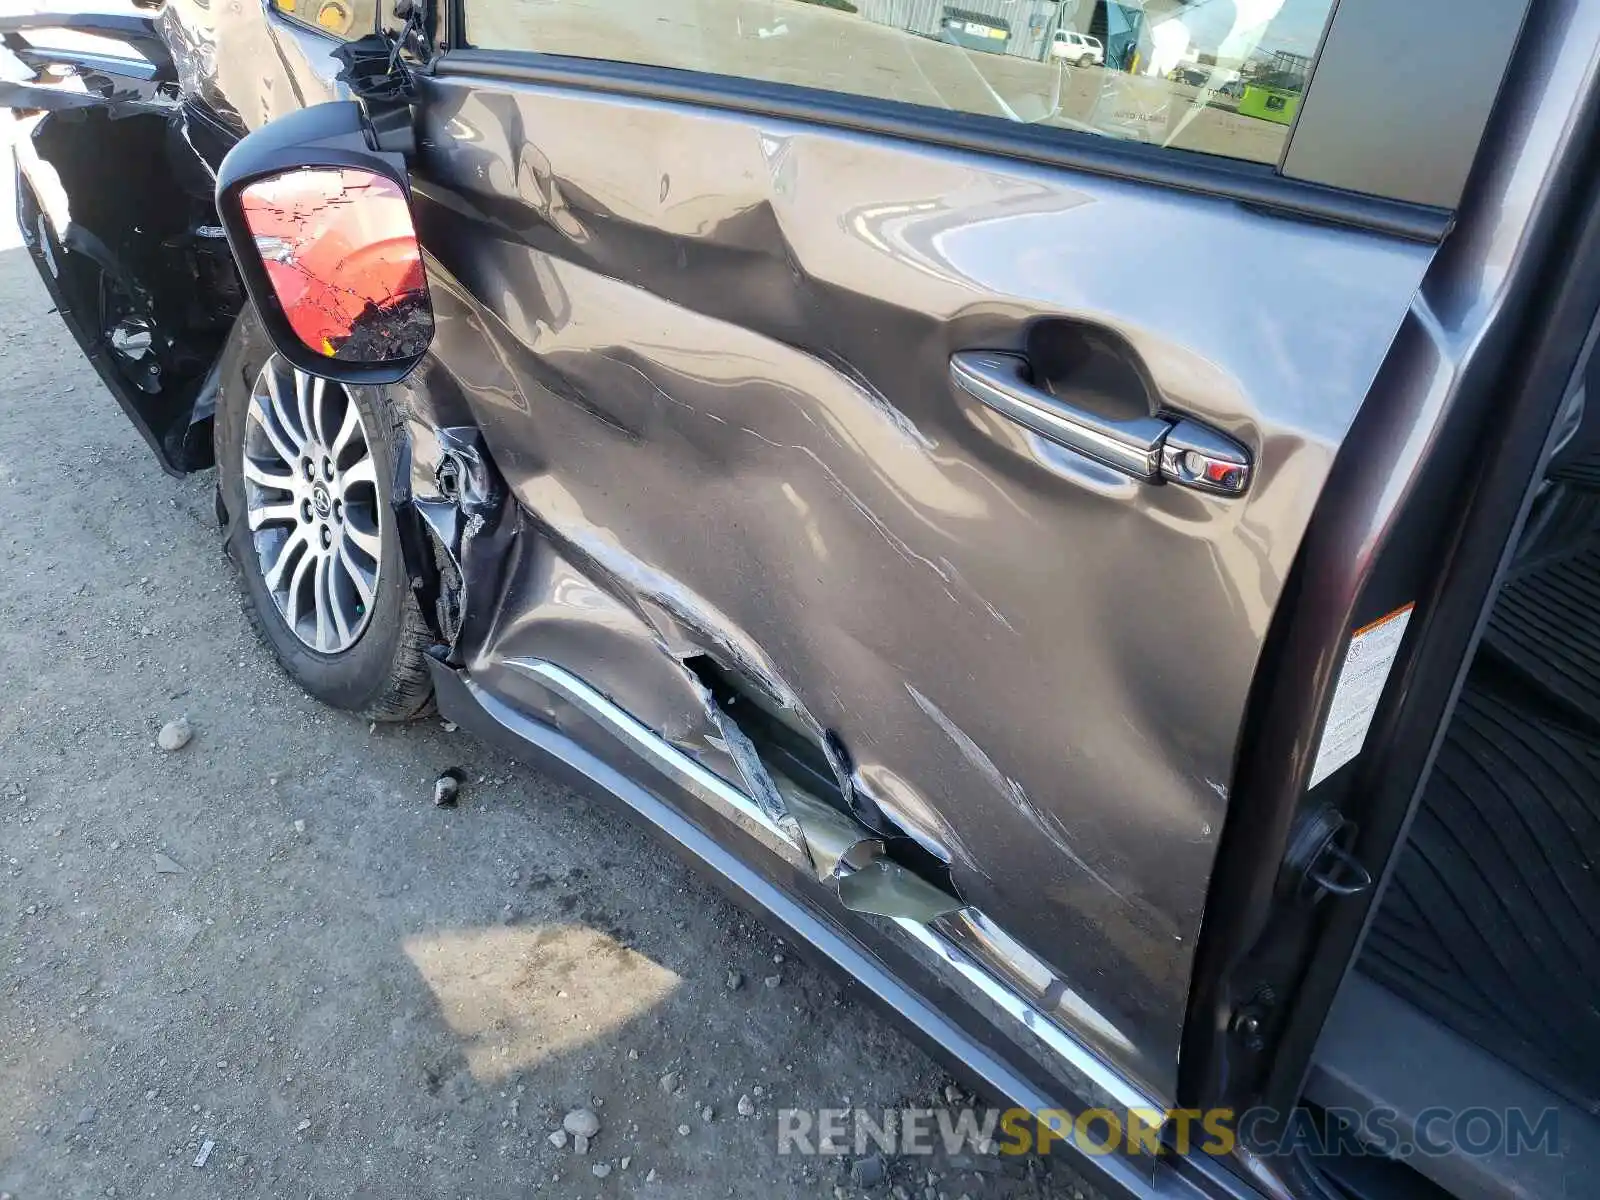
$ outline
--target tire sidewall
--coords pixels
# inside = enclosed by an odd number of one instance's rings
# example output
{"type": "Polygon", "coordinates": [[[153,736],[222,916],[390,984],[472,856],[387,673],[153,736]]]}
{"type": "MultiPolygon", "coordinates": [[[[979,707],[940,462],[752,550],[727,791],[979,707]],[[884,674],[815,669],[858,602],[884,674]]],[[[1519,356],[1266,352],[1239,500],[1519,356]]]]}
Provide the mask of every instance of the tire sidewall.
{"type": "Polygon", "coordinates": [[[360,712],[377,707],[392,684],[395,663],[406,650],[407,608],[412,603],[392,506],[396,434],[389,401],[378,388],[346,387],[361,416],[376,470],[378,499],[382,517],[380,570],[367,627],[353,647],[335,655],[321,654],[302,642],[287,625],[265,583],[246,515],[242,460],[247,410],[254,384],[275,351],[252,305],[247,307],[238,320],[222,356],[214,429],[218,483],[229,520],[224,540],[239,571],[250,615],[284,669],[313,696],[335,707],[360,712]]]}

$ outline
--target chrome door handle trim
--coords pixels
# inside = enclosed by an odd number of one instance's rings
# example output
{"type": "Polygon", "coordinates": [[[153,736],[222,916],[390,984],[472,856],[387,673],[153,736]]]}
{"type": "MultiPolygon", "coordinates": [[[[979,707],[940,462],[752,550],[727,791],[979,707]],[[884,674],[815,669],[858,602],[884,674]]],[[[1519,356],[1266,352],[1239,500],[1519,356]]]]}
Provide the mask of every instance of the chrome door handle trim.
{"type": "Polygon", "coordinates": [[[1172,425],[1162,444],[1159,473],[1164,481],[1223,496],[1238,496],[1246,490],[1252,477],[1252,465],[1249,452],[1231,438],[1192,420],[1178,419],[1172,425]]]}
{"type": "Polygon", "coordinates": [[[1049,439],[1136,478],[1153,481],[1159,478],[1161,444],[1171,425],[1156,416],[1124,421],[1109,420],[1063,403],[1032,385],[1026,360],[1016,355],[980,351],[956,353],[950,360],[951,380],[961,389],[995,411],[1049,439]]]}
{"type": "Polygon", "coordinates": [[[987,407],[1047,439],[1144,482],[1168,482],[1219,495],[1238,496],[1247,489],[1252,473],[1249,451],[1229,437],[1189,419],[1154,416],[1116,421],[1065,403],[1032,384],[1026,359],[1014,354],[984,351],[954,353],[949,363],[952,383],[987,407]]]}

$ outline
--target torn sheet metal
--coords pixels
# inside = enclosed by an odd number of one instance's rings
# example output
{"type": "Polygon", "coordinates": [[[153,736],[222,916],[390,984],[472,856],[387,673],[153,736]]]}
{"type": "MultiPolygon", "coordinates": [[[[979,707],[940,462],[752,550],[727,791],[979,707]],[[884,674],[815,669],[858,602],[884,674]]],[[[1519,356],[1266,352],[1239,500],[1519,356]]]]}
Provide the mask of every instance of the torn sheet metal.
{"type": "Polygon", "coordinates": [[[887,841],[858,821],[767,768],[750,738],[707,696],[727,749],[746,781],[747,792],[778,827],[786,831],[806,849],[819,882],[833,885],[842,903],[850,910],[869,915],[927,923],[962,909],[962,901],[887,856],[887,841]]]}
{"type": "Polygon", "coordinates": [[[853,911],[894,919],[902,919],[928,924],[941,917],[958,912],[963,908],[961,901],[929,883],[905,867],[886,858],[877,858],[862,868],[842,875],[837,882],[840,901],[853,911]]]}
{"type": "Polygon", "coordinates": [[[734,721],[723,712],[707,695],[711,714],[721,732],[722,747],[734,762],[745,784],[746,791],[773,824],[799,835],[800,830],[786,809],[784,801],[770,775],[761,762],[755,746],[734,721]]]}
{"type": "Polygon", "coordinates": [[[107,11],[74,12],[66,6],[10,6],[33,9],[0,14],[0,36],[25,60],[63,61],[83,60],[116,61],[131,69],[144,67],[152,74],[170,78],[174,72],[169,47],[157,31],[154,18],[140,13],[107,11]]]}
{"type": "Polygon", "coordinates": [[[775,774],[774,779],[787,809],[798,825],[819,880],[827,882],[884,854],[885,844],[852,817],[801,788],[780,774],[775,774]]]}
{"type": "MultiPolygon", "coordinates": [[[[801,831],[797,839],[782,833],[758,804],[577,678],[553,663],[513,659],[505,664],[522,676],[535,681],[616,736],[622,744],[714,810],[768,844],[786,860],[799,866],[807,855],[819,881],[834,886],[845,906],[858,913],[887,918],[945,966],[952,983],[966,983],[989,1004],[1026,1028],[1051,1055],[1050,1068],[1066,1072],[1080,1095],[1103,1098],[1102,1104],[1155,1108],[1154,1102],[1091,1053],[1068,1032],[1068,1022],[1085,1023],[1116,1039],[1122,1035],[1059,977],[979,912],[885,856],[885,843],[846,814],[754,760],[750,765],[778,793],[790,824],[801,831]]],[[[558,727],[570,728],[570,720],[557,720],[558,727]]]]}
{"type": "Polygon", "coordinates": [[[0,85],[31,82],[36,74],[2,44],[0,44],[0,85]]]}
{"type": "Polygon", "coordinates": [[[179,106],[176,101],[157,94],[144,96],[121,89],[108,89],[97,93],[69,90],[47,83],[0,82],[0,108],[62,112],[87,109],[103,109],[114,119],[145,114],[167,115],[176,112],[179,106]]]}
{"type": "MultiPolygon", "coordinates": [[[[498,570],[472,566],[477,543],[498,527],[507,496],[484,448],[480,432],[474,427],[438,427],[414,417],[409,424],[410,444],[409,500],[433,539],[441,578],[431,615],[437,633],[454,654],[476,592],[491,592],[498,570]]],[[[502,556],[497,550],[488,556],[497,564],[502,556]]]]}
{"type": "MultiPolygon", "coordinates": [[[[503,666],[536,684],[595,723],[631,753],[662,774],[667,779],[792,864],[803,869],[808,861],[799,842],[783,833],[744,792],[704,766],[690,754],[672,744],[582,680],[553,663],[534,659],[509,659],[503,666]]],[[[552,723],[570,735],[575,733],[572,715],[561,713],[559,706],[552,706],[552,723]]]]}
{"type": "MultiPolygon", "coordinates": [[[[142,18],[138,30],[131,26],[86,32],[96,24],[92,20],[73,46],[54,47],[43,43],[54,35],[65,33],[70,44],[73,40],[72,17],[37,14],[0,19],[0,107],[58,113],[78,109],[102,109],[114,119],[147,113],[170,114],[178,112],[181,103],[171,86],[172,66],[164,46],[142,18]],[[128,49],[127,57],[115,51],[128,49]]],[[[117,25],[117,19],[107,16],[100,19],[117,25]]]]}
{"type": "Polygon", "coordinates": [[[853,766],[840,740],[813,715],[790,684],[759,649],[746,638],[736,635],[732,621],[692,592],[607,545],[588,543],[582,549],[602,551],[592,555],[592,567],[602,574],[616,577],[636,594],[641,614],[658,632],[665,646],[681,661],[704,653],[744,683],[759,691],[767,703],[789,715],[822,751],[841,794],[855,816],[871,829],[884,823],[868,797],[856,793],[853,766]]]}

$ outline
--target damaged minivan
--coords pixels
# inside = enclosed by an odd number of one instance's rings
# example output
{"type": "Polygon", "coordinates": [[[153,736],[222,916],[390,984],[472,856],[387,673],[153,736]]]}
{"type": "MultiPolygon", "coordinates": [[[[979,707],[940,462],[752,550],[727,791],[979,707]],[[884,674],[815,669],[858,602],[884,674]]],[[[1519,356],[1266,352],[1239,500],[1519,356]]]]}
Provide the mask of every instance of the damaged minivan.
{"type": "Polygon", "coordinates": [[[1600,312],[1600,9],[1580,0],[1198,0],[963,0],[963,9],[877,0],[839,6],[784,0],[168,0],[135,9],[0,16],[0,103],[14,114],[19,227],[60,317],[168,473],[215,472],[217,520],[253,622],[287,673],[319,700],[377,721],[436,712],[619,805],[812,955],[841,969],[985,1096],[1029,1115],[1033,1137],[1099,1195],[1342,1200],[1600,1195],[1600,404],[1586,402],[1600,312]],[[1105,45],[1104,62],[1067,61],[1051,48],[1072,38],[1105,45]]]}

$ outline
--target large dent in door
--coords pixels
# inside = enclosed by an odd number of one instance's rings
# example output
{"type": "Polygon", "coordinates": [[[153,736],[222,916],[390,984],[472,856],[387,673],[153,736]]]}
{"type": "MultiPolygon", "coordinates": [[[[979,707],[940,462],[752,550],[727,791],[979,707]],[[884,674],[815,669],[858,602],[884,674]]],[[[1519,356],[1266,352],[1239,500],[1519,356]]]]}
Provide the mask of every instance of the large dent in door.
{"type": "MultiPolygon", "coordinates": [[[[434,191],[420,190],[422,236],[458,281],[460,320],[440,324],[440,356],[481,364],[486,386],[468,391],[487,444],[546,547],[604,597],[607,637],[548,586],[536,590],[547,652],[652,727],[713,754],[682,659],[701,652],[745,673],[825,736],[863,825],[902,830],[949,865],[956,890],[1077,990],[1081,1034],[1129,1075],[1170,1100],[1189,972],[1243,705],[1258,649],[1325,471],[1429,257],[1426,249],[1262,216],[1200,198],[862,138],[828,137],[774,121],[531,89],[516,94],[423,81],[435,90],[420,143],[434,191]],[[1261,469],[1246,503],[1231,504],[1174,488],[1113,487],[1072,472],[952,396],[944,365],[958,348],[1018,349],[1018,332],[1042,311],[1108,326],[1136,349],[1163,400],[1261,448],[1261,469]],[[1308,286],[1320,306],[1227,306],[1191,279],[1256,286],[1274,272],[1308,286]]],[[[473,660],[487,672],[510,646],[538,643],[537,623],[511,616],[529,596],[507,590],[503,633],[473,660]]]]}
{"type": "MultiPolygon", "coordinates": [[[[645,351],[631,334],[659,319],[654,302],[538,254],[512,250],[483,266],[497,277],[474,286],[517,305],[549,304],[559,323],[536,322],[536,345],[512,333],[506,314],[476,310],[459,285],[432,275],[435,291],[472,316],[440,323],[441,357],[488,364],[497,381],[473,394],[484,435],[538,536],[515,556],[523,579],[503,592],[495,634],[466,658],[476,678],[559,722],[502,664],[523,655],[557,660],[736,786],[748,781],[683,660],[707,653],[790,711],[828,749],[857,823],[878,836],[908,836],[949,867],[955,890],[944,892],[911,873],[882,890],[878,867],[840,888],[841,901],[857,910],[926,921],[1017,888],[1002,855],[980,851],[986,804],[1025,814],[1043,846],[1070,865],[1070,903],[1158,969],[1170,959],[1173,930],[1136,888],[1111,879],[1095,834],[1080,831],[1081,853],[1061,816],[1049,812],[982,747],[988,732],[961,725],[927,694],[944,663],[886,653],[908,606],[924,593],[982,623],[985,639],[1016,641],[1020,633],[974,588],[953,554],[929,554],[903,533],[904,496],[872,495],[882,481],[844,479],[826,456],[861,451],[890,462],[907,454],[949,516],[973,518],[1002,503],[1026,522],[1026,508],[975,478],[972,490],[938,493],[937,449],[856,380],[810,355],[779,347],[784,367],[734,353],[699,362],[689,333],[661,328],[645,351]],[[671,524],[665,554],[711,555],[719,564],[672,573],[633,551],[640,516],[661,531],[671,524]],[[618,341],[596,340],[575,314],[615,313],[618,341]],[[709,573],[724,582],[716,602],[688,583],[709,573]]],[[[1123,1007],[1096,996],[1098,1021],[1124,1029],[1123,1007]]],[[[1195,817],[1195,842],[1203,842],[1206,818],[1195,817]]]]}

